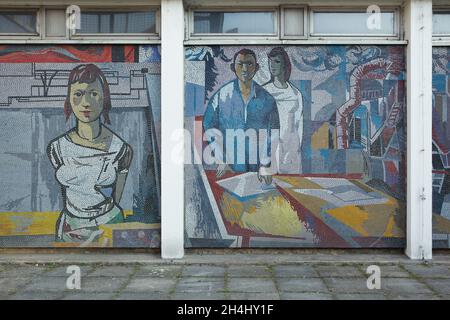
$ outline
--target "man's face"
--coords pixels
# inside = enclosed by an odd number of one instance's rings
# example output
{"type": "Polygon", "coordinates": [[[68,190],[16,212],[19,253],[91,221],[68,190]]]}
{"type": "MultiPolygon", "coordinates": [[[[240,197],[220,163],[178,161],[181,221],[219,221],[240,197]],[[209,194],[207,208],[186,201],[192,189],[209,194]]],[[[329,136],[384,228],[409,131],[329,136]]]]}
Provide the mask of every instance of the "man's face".
{"type": "Polygon", "coordinates": [[[236,57],[235,66],[235,73],[239,80],[245,82],[251,80],[254,76],[257,70],[257,67],[255,59],[252,54],[240,54],[236,57]]]}

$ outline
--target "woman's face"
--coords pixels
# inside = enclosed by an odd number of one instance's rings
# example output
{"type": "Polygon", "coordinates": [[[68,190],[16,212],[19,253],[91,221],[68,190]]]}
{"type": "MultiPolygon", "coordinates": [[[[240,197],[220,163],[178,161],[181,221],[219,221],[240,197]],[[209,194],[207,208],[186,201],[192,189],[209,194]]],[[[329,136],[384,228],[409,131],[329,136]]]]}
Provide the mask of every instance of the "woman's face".
{"type": "Polygon", "coordinates": [[[284,61],[281,55],[277,55],[273,57],[269,57],[269,70],[273,77],[277,77],[283,75],[285,66],[284,63],[284,61]]]}
{"type": "Polygon", "coordinates": [[[79,121],[87,123],[97,120],[100,116],[103,110],[103,90],[100,82],[97,78],[93,83],[82,83],[76,82],[70,85],[70,101],[72,108],[74,114],[79,121]]]}

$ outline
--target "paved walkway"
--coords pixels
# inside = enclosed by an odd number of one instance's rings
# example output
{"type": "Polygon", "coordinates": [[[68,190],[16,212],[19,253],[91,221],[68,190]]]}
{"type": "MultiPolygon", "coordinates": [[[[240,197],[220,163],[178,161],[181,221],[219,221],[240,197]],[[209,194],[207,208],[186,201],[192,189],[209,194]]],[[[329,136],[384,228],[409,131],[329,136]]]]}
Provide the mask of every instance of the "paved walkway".
{"type": "Polygon", "coordinates": [[[206,255],[193,254],[182,260],[172,261],[161,260],[157,255],[133,255],[134,259],[124,260],[124,255],[95,254],[41,255],[22,255],[0,254],[0,299],[151,299],[224,299],[265,300],[288,299],[428,299],[450,299],[450,255],[443,255],[428,263],[412,261],[401,255],[369,255],[360,254],[352,255],[312,254],[308,255],[286,254],[258,255],[244,254],[206,255]],[[81,272],[81,290],[66,289],[67,273],[67,265],[79,265],[81,272]],[[379,265],[381,272],[381,289],[368,290],[366,268],[373,264],[379,265]]]}

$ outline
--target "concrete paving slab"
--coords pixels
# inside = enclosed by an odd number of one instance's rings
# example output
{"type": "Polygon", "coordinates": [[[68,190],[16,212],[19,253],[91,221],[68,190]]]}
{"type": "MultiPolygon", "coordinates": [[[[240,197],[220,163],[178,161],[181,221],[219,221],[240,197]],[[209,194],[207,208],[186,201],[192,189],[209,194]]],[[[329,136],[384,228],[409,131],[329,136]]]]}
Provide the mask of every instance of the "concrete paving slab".
{"type": "Polygon", "coordinates": [[[0,294],[8,293],[9,294],[17,291],[22,288],[31,283],[33,278],[31,277],[26,277],[16,278],[13,277],[9,278],[0,278],[0,294]]]}
{"type": "Polygon", "coordinates": [[[358,294],[352,293],[349,294],[345,293],[340,293],[342,294],[337,294],[335,295],[337,300],[388,300],[388,298],[382,293],[356,293],[358,294]]]}
{"type": "Polygon", "coordinates": [[[169,295],[167,293],[161,292],[121,292],[121,293],[113,299],[118,300],[167,300],[169,299],[169,295]]]}
{"type": "Polygon", "coordinates": [[[107,279],[104,277],[85,277],[81,279],[81,290],[84,292],[105,292],[109,293],[118,291],[120,289],[127,283],[128,279],[124,277],[111,277],[107,279]]]}
{"type": "Polygon", "coordinates": [[[250,265],[240,266],[232,265],[234,266],[229,266],[227,270],[229,278],[230,277],[260,277],[258,278],[265,277],[272,277],[272,274],[270,269],[266,266],[254,265],[250,265]]]}
{"type": "Polygon", "coordinates": [[[295,255],[296,263],[285,255],[269,255],[240,254],[208,255],[210,261],[189,257],[182,261],[142,260],[141,262],[121,261],[125,256],[113,255],[120,262],[116,264],[109,262],[108,254],[79,255],[84,264],[80,264],[82,271],[82,291],[67,291],[66,286],[66,268],[73,255],[69,254],[62,260],[43,265],[16,263],[0,265],[0,299],[27,297],[34,299],[58,298],[77,299],[128,299],[260,299],[269,300],[281,298],[286,299],[383,299],[450,299],[450,278],[447,274],[450,266],[449,260],[438,257],[439,262],[424,263],[410,260],[401,261],[395,257],[388,262],[378,261],[372,264],[371,259],[377,255],[358,255],[352,259],[360,262],[342,261],[342,255],[329,255],[327,259],[335,259],[335,262],[305,262],[300,259],[309,255],[295,255]],[[367,276],[364,272],[368,264],[380,265],[382,290],[369,290],[366,286],[367,276]],[[97,264],[86,264],[85,258],[102,260],[97,264]],[[323,281],[324,287],[316,293],[317,281],[323,281]],[[298,290],[312,290],[305,292],[295,292],[298,290]],[[165,288],[163,293],[156,292],[165,288]],[[102,271],[88,272],[95,269],[102,271]]]}
{"type": "Polygon", "coordinates": [[[202,265],[190,265],[184,267],[182,272],[182,276],[185,277],[223,277],[225,273],[225,267],[220,266],[202,265]]]}
{"type": "Polygon", "coordinates": [[[188,278],[184,278],[180,279],[175,288],[175,293],[186,292],[214,292],[225,291],[225,282],[224,278],[200,277],[190,277],[188,278]]]}
{"type": "Polygon", "coordinates": [[[228,300],[280,300],[280,296],[278,292],[274,292],[262,293],[256,292],[252,293],[248,292],[233,292],[229,293],[227,301],[228,300]]]}
{"type": "Polygon", "coordinates": [[[327,277],[323,279],[330,291],[336,293],[369,293],[372,291],[367,288],[367,278],[355,278],[357,277],[349,278],[335,278],[327,277]]]}
{"type": "Polygon", "coordinates": [[[7,300],[10,295],[9,293],[5,292],[0,292],[0,300],[7,300]]]}
{"type": "MultiPolygon", "coordinates": [[[[68,277],[72,274],[67,273],[67,269],[70,265],[63,265],[65,266],[60,266],[53,268],[50,269],[43,274],[47,277],[68,277]]],[[[79,265],[81,273],[81,277],[87,276],[94,268],[94,266],[90,265],[79,265]]]]}
{"type": "Polygon", "coordinates": [[[181,273],[183,266],[179,265],[139,265],[134,275],[136,277],[141,277],[139,276],[148,277],[164,277],[173,278],[178,276],[182,274],[181,273]]]}
{"type": "Polygon", "coordinates": [[[46,272],[49,268],[50,267],[45,266],[23,265],[9,265],[0,274],[0,278],[15,278],[33,276],[37,276],[41,275],[46,272]]]}
{"type": "Polygon", "coordinates": [[[8,297],[8,300],[60,300],[63,296],[64,292],[40,291],[36,292],[30,291],[22,291],[24,292],[19,292],[13,295],[8,297]]]}
{"type": "Polygon", "coordinates": [[[423,278],[422,280],[428,285],[436,292],[439,294],[444,295],[450,295],[450,279],[437,279],[423,278]]]}
{"type": "Polygon", "coordinates": [[[383,290],[393,294],[409,294],[413,293],[420,294],[432,294],[433,292],[427,288],[424,284],[414,279],[410,278],[389,278],[381,280],[381,286],[383,290]]]}
{"type": "Polygon", "coordinates": [[[374,263],[370,264],[363,264],[359,265],[359,269],[363,272],[364,277],[369,277],[372,273],[368,274],[366,269],[370,266],[374,265],[380,267],[381,277],[394,278],[407,278],[411,277],[411,275],[408,271],[403,269],[400,265],[392,264],[381,264],[374,263]]]}
{"type": "Polygon", "coordinates": [[[228,291],[233,292],[241,292],[252,293],[256,292],[265,293],[271,293],[277,291],[274,281],[272,279],[262,278],[237,278],[239,277],[233,278],[229,277],[228,282],[228,291]]]}
{"type": "Polygon", "coordinates": [[[307,265],[301,264],[303,265],[277,265],[273,267],[274,273],[277,278],[280,277],[305,277],[303,278],[319,277],[319,275],[315,269],[311,265],[307,265]]]}
{"type": "Polygon", "coordinates": [[[365,274],[356,266],[351,266],[333,265],[329,264],[331,265],[315,265],[314,268],[319,274],[322,277],[358,277],[365,276],[365,274]]]}
{"type": "Polygon", "coordinates": [[[121,292],[169,292],[174,289],[177,279],[173,278],[172,279],[168,278],[163,278],[141,277],[133,278],[128,284],[121,292]]]}
{"type": "Polygon", "coordinates": [[[450,270],[448,266],[442,265],[428,264],[430,265],[421,264],[417,264],[419,265],[405,265],[404,268],[415,275],[416,276],[427,278],[450,278],[450,270]]]}
{"type": "Polygon", "coordinates": [[[307,292],[309,293],[291,292],[280,292],[281,300],[334,300],[334,298],[332,294],[326,293],[313,293],[307,292]]]}
{"type": "Polygon", "coordinates": [[[392,294],[389,294],[388,297],[389,300],[440,300],[440,299],[437,295],[431,294],[424,294],[406,293],[396,293],[392,294]]]}
{"type": "Polygon", "coordinates": [[[209,292],[205,293],[201,292],[176,292],[169,298],[172,300],[225,300],[226,298],[225,293],[223,292],[209,292]]]}
{"type": "Polygon", "coordinates": [[[110,300],[114,297],[114,293],[110,292],[108,293],[104,293],[84,292],[78,292],[78,290],[76,291],[72,291],[68,293],[65,294],[61,300],[110,300]]]}
{"type": "Polygon", "coordinates": [[[406,278],[410,277],[410,274],[399,266],[397,265],[380,265],[381,277],[381,278],[386,277],[391,278],[406,278]]]}
{"type": "MultiPolygon", "coordinates": [[[[0,256],[0,263],[4,262],[11,263],[55,263],[76,264],[80,262],[87,263],[135,263],[154,264],[158,265],[163,264],[170,265],[177,264],[181,265],[200,264],[204,263],[207,264],[224,265],[231,264],[270,264],[274,265],[285,264],[320,263],[330,263],[335,264],[339,262],[348,264],[355,263],[394,263],[417,264],[418,262],[410,259],[403,253],[404,249],[394,250],[390,253],[376,252],[370,249],[356,253],[354,249],[351,252],[339,250],[320,250],[322,251],[304,249],[296,250],[285,249],[281,250],[265,250],[264,253],[252,251],[250,248],[247,253],[243,252],[233,252],[230,250],[222,250],[212,253],[214,250],[209,251],[205,249],[201,250],[199,255],[199,250],[186,249],[186,253],[183,259],[172,260],[168,259],[165,260],[161,259],[160,253],[153,253],[149,252],[145,253],[103,253],[99,254],[94,252],[80,253],[3,253],[0,256]]],[[[446,254],[433,254],[433,262],[450,265],[450,255],[446,254]]]]}
{"type": "Polygon", "coordinates": [[[96,267],[93,271],[88,274],[89,277],[126,277],[128,278],[134,271],[135,267],[134,265],[124,266],[121,265],[117,266],[102,266],[96,267]]]}
{"type": "Polygon", "coordinates": [[[328,290],[323,280],[319,278],[280,278],[276,280],[278,287],[280,291],[291,292],[313,292],[317,293],[321,292],[324,293],[328,293],[328,290]]]}
{"type": "MultiPolygon", "coordinates": [[[[43,276],[41,277],[36,277],[32,279],[29,284],[24,287],[22,291],[43,292],[63,292],[67,289],[66,284],[67,279],[63,277],[49,277],[43,276]]],[[[83,287],[83,282],[84,278],[81,278],[81,284],[83,287]]]]}

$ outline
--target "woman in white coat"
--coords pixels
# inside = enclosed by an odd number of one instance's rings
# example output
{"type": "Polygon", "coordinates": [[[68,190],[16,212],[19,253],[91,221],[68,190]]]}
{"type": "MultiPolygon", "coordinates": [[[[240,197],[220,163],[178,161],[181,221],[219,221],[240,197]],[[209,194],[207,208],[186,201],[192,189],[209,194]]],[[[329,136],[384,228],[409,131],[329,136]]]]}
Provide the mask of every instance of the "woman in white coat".
{"type": "Polygon", "coordinates": [[[302,169],[301,160],[301,151],[303,131],[303,100],[301,92],[289,81],[291,70],[291,63],[287,52],[281,47],[276,47],[269,52],[268,56],[271,79],[263,86],[275,99],[277,104],[280,122],[280,138],[276,155],[278,168],[279,173],[295,174],[301,173],[302,169]]]}

